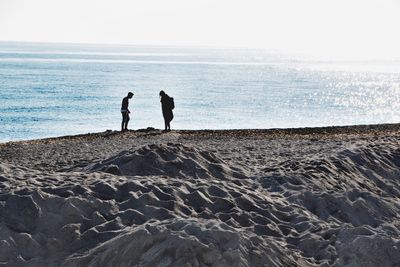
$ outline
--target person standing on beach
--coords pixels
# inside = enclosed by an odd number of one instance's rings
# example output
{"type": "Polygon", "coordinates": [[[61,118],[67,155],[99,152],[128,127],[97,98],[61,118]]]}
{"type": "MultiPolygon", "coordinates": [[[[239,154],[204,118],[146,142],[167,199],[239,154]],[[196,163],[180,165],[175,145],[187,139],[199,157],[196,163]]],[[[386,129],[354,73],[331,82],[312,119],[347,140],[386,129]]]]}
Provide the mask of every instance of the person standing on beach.
{"type": "Polygon", "coordinates": [[[134,94],[131,92],[129,92],[127,96],[123,98],[122,103],[121,110],[122,118],[121,131],[127,131],[128,129],[128,123],[130,119],[129,115],[130,113],[130,112],[128,108],[129,104],[129,99],[131,99],[132,98],[134,94]]]}
{"type": "Polygon", "coordinates": [[[172,121],[173,117],[174,102],[173,98],[169,96],[162,90],[161,90],[159,94],[160,96],[160,100],[162,108],[162,112],[164,119],[165,127],[164,132],[170,131],[170,122],[172,121]]]}

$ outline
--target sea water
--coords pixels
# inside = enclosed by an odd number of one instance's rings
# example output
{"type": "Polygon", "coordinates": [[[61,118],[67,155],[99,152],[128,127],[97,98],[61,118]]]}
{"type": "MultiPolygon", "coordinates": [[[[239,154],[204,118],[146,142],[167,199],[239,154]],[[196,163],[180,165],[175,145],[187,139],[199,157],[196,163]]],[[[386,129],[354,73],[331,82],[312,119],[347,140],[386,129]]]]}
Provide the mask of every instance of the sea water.
{"type": "Polygon", "coordinates": [[[136,129],[149,127],[164,128],[158,92],[163,90],[175,99],[174,119],[171,124],[172,129],[221,129],[306,127],[400,122],[400,61],[393,60],[379,61],[332,60],[328,58],[314,58],[261,50],[144,46],[13,43],[2,42],[0,46],[0,142],[31,139],[120,129],[121,119],[120,108],[122,99],[131,90],[135,95],[130,102],[131,116],[129,128],[136,129]]]}

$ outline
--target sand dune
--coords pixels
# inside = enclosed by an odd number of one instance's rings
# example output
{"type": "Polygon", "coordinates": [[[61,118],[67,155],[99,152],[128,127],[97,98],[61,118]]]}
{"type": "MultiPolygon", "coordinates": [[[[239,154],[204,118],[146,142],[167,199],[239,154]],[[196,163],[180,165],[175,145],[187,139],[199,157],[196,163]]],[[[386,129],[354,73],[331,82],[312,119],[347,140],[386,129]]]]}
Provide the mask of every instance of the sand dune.
{"type": "Polygon", "coordinates": [[[397,126],[382,130],[377,127],[370,132],[352,128],[345,129],[346,133],[336,133],[337,129],[323,134],[317,129],[295,134],[255,131],[240,132],[175,132],[161,135],[158,131],[101,134],[95,135],[4,144],[0,146],[0,264],[6,266],[279,266],[400,266],[400,155],[397,126]]]}
{"type": "Polygon", "coordinates": [[[186,146],[179,144],[168,143],[163,145],[158,145],[154,144],[145,146],[135,151],[124,151],[115,156],[90,166],[85,170],[94,171],[102,171],[119,175],[135,175],[139,176],[158,175],[164,175],[172,177],[178,177],[182,178],[189,177],[193,178],[224,179],[231,177],[245,178],[238,170],[234,170],[225,164],[225,162],[212,153],[205,150],[200,150],[192,146],[186,146]]]}

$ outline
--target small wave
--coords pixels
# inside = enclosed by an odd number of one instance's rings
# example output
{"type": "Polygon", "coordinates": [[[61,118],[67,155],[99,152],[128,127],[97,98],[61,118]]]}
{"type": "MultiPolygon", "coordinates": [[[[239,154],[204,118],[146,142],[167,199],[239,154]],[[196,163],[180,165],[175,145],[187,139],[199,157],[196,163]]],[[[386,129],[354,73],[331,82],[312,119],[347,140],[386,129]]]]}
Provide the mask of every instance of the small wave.
{"type": "Polygon", "coordinates": [[[159,57],[180,56],[189,56],[193,54],[185,53],[169,53],[160,52],[162,53],[140,52],[99,52],[77,51],[26,51],[10,50],[6,50],[4,51],[0,51],[0,54],[16,54],[27,55],[31,54],[36,55],[78,55],[111,56],[155,56],[159,57]]]}
{"type": "Polygon", "coordinates": [[[109,64],[113,63],[118,64],[159,64],[182,65],[276,65],[279,63],[263,62],[237,62],[199,61],[182,61],[144,60],[140,60],[102,59],[80,59],[58,58],[0,58],[0,62],[28,62],[61,63],[105,63],[109,64]]]}

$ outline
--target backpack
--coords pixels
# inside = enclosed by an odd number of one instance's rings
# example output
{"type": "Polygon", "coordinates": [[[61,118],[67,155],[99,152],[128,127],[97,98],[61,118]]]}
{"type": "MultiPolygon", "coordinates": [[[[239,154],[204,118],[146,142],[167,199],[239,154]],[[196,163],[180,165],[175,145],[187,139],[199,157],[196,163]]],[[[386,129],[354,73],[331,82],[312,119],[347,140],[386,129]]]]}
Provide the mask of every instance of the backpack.
{"type": "Polygon", "coordinates": [[[174,102],[174,98],[173,97],[169,97],[168,102],[170,103],[168,103],[171,110],[173,110],[175,107],[174,102]]]}

